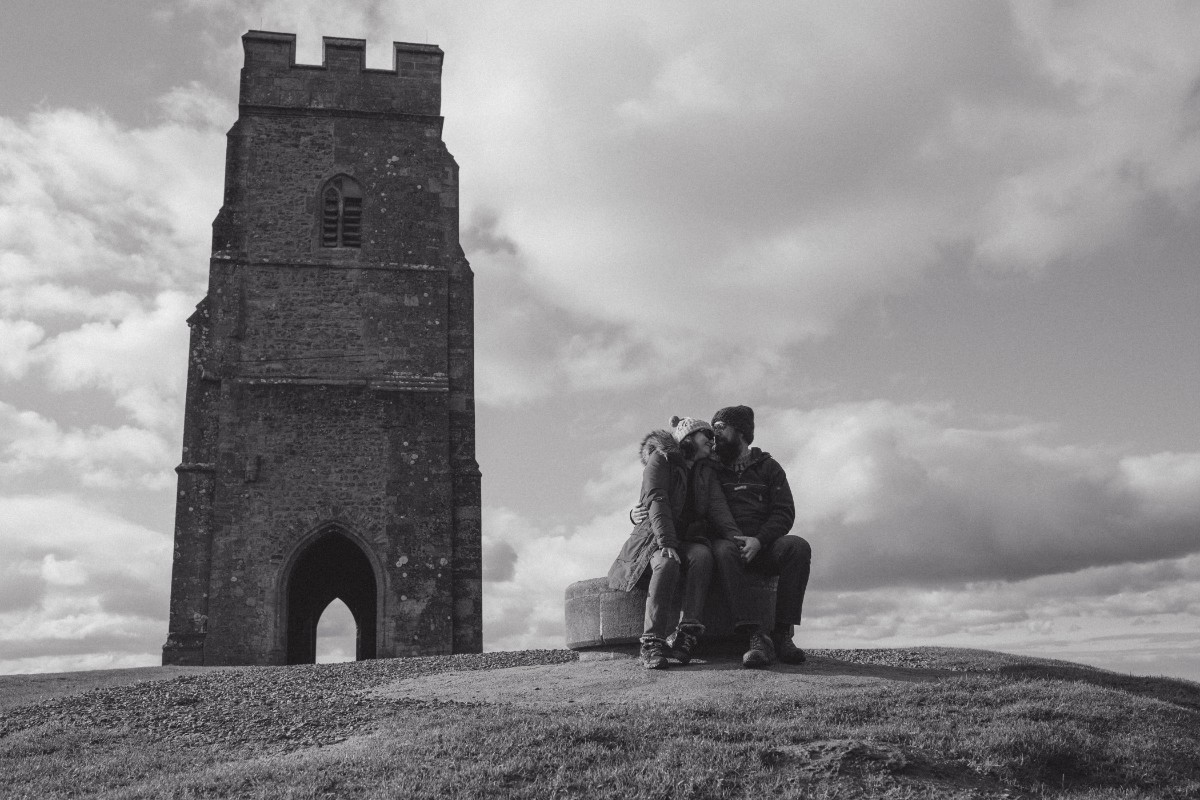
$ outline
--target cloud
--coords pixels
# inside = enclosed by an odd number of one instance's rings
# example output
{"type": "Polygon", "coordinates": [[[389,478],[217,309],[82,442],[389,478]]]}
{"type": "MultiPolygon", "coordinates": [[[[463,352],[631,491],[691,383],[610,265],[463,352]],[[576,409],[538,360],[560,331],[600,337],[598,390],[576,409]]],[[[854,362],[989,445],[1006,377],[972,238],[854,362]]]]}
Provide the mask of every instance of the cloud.
{"type": "MultiPolygon", "coordinates": [[[[688,343],[669,339],[650,342],[631,337],[626,329],[565,310],[540,290],[523,253],[503,232],[501,220],[488,209],[479,209],[464,230],[461,242],[475,272],[477,332],[476,388],[479,402],[501,407],[510,407],[559,393],[630,389],[672,374],[704,359],[705,354],[688,343]]],[[[647,313],[654,313],[654,303],[647,303],[647,313]]]]}
{"type": "MultiPolygon", "coordinates": [[[[641,439],[610,453],[602,460],[599,476],[588,479],[584,485],[582,496],[599,508],[612,508],[631,507],[639,494],[643,469],[640,453],[641,439]]],[[[666,427],[667,420],[663,420],[663,427],[666,427]]]]}
{"type": "Polygon", "coordinates": [[[111,429],[99,426],[63,430],[58,423],[32,411],[22,411],[0,401],[0,474],[10,488],[20,481],[30,487],[55,477],[61,486],[66,475],[81,488],[119,489],[137,486],[149,489],[169,488],[175,482],[171,468],[176,455],[161,435],[129,425],[111,429]]]}
{"type": "Polygon", "coordinates": [[[168,113],[182,115],[145,128],[125,128],[99,112],[59,109],[34,112],[23,123],[0,117],[0,278],[10,303],[22,296],[15,291],[38,283],[61,287],[90,285],[107,293],[120,286],[128,290],[161,290],[179,286],[196,287],[206,261],[210,220],[219,204],[223,141],[222,132],[210,118],[198,119],[196,109],[218,102],[198,87],[176,90],[163,103],[168,113]]]}
{"type": "Polygon", "coordinates": [[[518,404],[550,393],[556,382],[552,366],[559,331],[570,324],[559,310],[539,297],[529,280],[523,258],[515,244],[502,233],[497,215],[489,208],[480,208],[464,223],[460,241],[475,271],[475,306],[477,322],[476,351],[476,391],[480,402],[501,406],[518,404]]]}
{"type": "Polygon", "coordinates": [[[1071,659],[1140,674],[1176,674],[1200,679],[1194,660],[1200,644],[1195,632],[1200,610],[1200,555],[1141,564],[1124,564],[1014,581],[973,582],[934,588],[908,587],[852,591],[831,589],[810,591],[800,637],[814,647],[882,647],[924,645],[965,646],[1071,659]],[[1164,660],[1156,669],[1156,657],[1164,660]]]}
{"type": "Polygon", "coordinates": [[[185,321],[195,307],[195,298],[179,292],[162,292],[152,299],[149,307],[130,312],[118,322],[89,322],[45,340],[34,353],[45,365],[52,387],[61,392],[93,386],[108,390],[115,400],[139,425],[162,430],[178,429],[181,424],[181,400],[185,383],[188,330],[185,321]]]}
{"type": "Polygon", "coordinates": [[[98,111],[46,108],[21,121],[0,117],[0,312],[14,319],[0,322],[0,378],[49,380],[49,390],[61,393],[92,386],[106,391],[137,424],[162,429],[178,425],[186,352],[186,318],[203,291],[210,221],[219,204],[223,140],[220,118],[230,119],[233,110],[197,84],[175,89],[160,100],[160,121],[140,128],[124,127],[98,111]]]}
{"type": "Polygon", "coordinates": [[[797,502],[798,530],[811,540],[821,562],[822,584],[860,588],[1002,578],[1011,580],[1126,562],[1141,562],[1181,556],[1200,550],[1200,454],[1125,455],[1106,449],[1048,445],[1048,431],[1029,425],[988,428],[956,427],[948,407],[903,406],[882,401],[764,414],[758,430],[773,432],[758,439],[786,466],[797,502]]]}
{"type": "MultiPolygon", "coordinates": [[[[1200,59],[1189,47],[1198,25],[1194,13],[1140,15],[1131,38],[1120,10],[1083,5],[1049,12],[1026,4],[981,6],[928,2],[919,14],[877,5],[765,7],[756,15],[735,14],[719,4],[690,4],[685,13],[632,5],[551,13],[539,27],[484,15],[487,23],[469,28],[450,10],[436,23],[450,39],[446,73],[447,141],[465,167],[463,209],[467,218],[485,208],[504,251],[473,256],[482,285],[495,286],[496,261],[518,262],[500,311],[483,298],[480,330],[489,336],[480,392],[484,401],[519,402],[557,390],[620,390],[647,380],[670,381],[695,369],[696,359],[677,357],[664,343],[681,342],[709,357],[777,365],[795,342],[831,336],[849,312],[867,299],[914,290],[933,268],[1016,274],[1035,281],[1062,259],[1083,259],[1131,232],[1142,215],[1163,203],[1190,217],[1200,206],[1200,107],[1191,94],[1200,59]],[[736,351],[747,320],[754,320],[754,347],[736,351]],[[476,113],[487,116],[488,126],[466,124],[476,113]]],[[[395,31],[405,30],[408,11],[383,12],[395,31]]]]}
{"type": "MultiPolygon", "coordinates": [[[[577,526],[542,526],[507,509],[491,507],[484,509],[484,528],[493,542],[504,542],[516,552],[515,563],[508,565],[512,572],[508,580],[485,583],[484,612],[484,636],[486,649],[499,650],[563,646],[565,627],[563,612],[563,600],[566,587],[573,582],[605,574],[630,527],[625,516],[627,509],[606,511],[577,526]]],[[[486,561],[489,554],[485,550],[485,572],[494,568],[486,561]]]]}
{"type": "Polygon", "coordinates": [[[508,541],[496,540],[490,535],[483,535],[483,568],[482,579],[486,582],[505,582],[513,579],[518,556],[516,550],[508,541]]]}
{"type": "MultiPolygon", "coordinates": [[[[1064,36],[1072,20],[1038,20],[1051,29],[1035,40],[1026,21],[997,6],[982,8],[932,3],[921,14],[871,7],[766,12],[725,26],[712,24],[720,10],[706,5],[665,21],[639,9],[637,26],[613,12],[562,21],[559,40],[525,48],[523,54],[456,86],[468,107],[520,69],[534,86],[496,108],[498,129],[514,133],[496,141],[493,128],[465,133],[466,161],[484,169],[478,192],[504,214],[507,235],[526,255],[534,281],[568,311],[630,328],[643,341],[679,333],[719,339],[752,311],[762,322],[767,346],[827,333],[840,315],[866,294],[903,288],[942,258],[946,243],[966,242],[982,261],[1002,269],[1039,270],[1057,258],[1091,248],[1120,229],[1118,223],[1165,185],[1193,191],[1199,161],[1192,142],[1180,138],[1182,105],[1192,74],[1175,63],[1152,63],[1143,72],[1103,77],[1122,124],[1112,127],[1112,111],[1086,102],[1100,78],[1081,70],[1070,83],[1050,68],[1059,61],[1100,56],[1100,44],[1082,54],[1064,36]],[[539,175],[517,187],[493,169],[537,162],[539,175]],[[718,294],[729,315],[690,318],[689,309],[718,294]],[[670,296],[653,316],[644,313],[647,300],[670,296]]],[[[481,48],[512,45],[510,37],[470,41],[481,48]]]]}
{"type": "Polygon", "coordinates": [[[12,321],[0,319],[0,378],[19,379],[24,376],[32,360],[30,349],[43,338],[44,332],[41,327],[27,320],[12,321]]]}
{"type": "Polygon", "coordinates": [[[0,497],[0,519],[4,519],[4,558],[0,618],[0,672],[35,671],[71,664],[125,664],[135,655],[140,664],[149,663],[165,635],[171,552],[170,537],[144,528],[66,494],[0,497]]]}
{"type": "Polygon", "coordinates": [[[187,341],[186,318],[202,293],[209,224],[220,196],[221,132],[202,111],[216,101],[194,85],[165,97],[161,121],[139,128],[123,127],[100,112],[65,109],[40,110],[21,121],[0,118],[0,314],[0,379],[15,393],[15,402],[0,402],[0,470],[6,491],[0,498],[0,543],[5,553],[0,582],[0,672],[154,664],[165,628],[171,540],[128,518],[157,519],[160,513],[132,505],[162,503],[173,480],[171,431],[180,427],[187,341]],[[128,424],[111,424],[113,405],[127,416],[128,424]]]}
{"type": "Polygon", "coordinates": [[[187,342],[186,320],[203,291],[210,222],[220,202],[223,131],[234,109],[194,83],[163,96],[151,122],[137,128],[119,124],[99,110],[41,109],[22,119],[0,118],[0,315],[0,381],[6,397],[0,404],[0,471],[6,492],[0,497],[0,547],[5,553],[0,573],[0,672],[154,663],[165,629],[171,538],[130,519],[154,523],[167,516],[176,433],[181,425],[187,342]]]}
{"type": "Polygon", "coordinates": [[[140,301],[135,294],[124,291],[93,291],[80,286],[71,286],[49,283],[45,284],[20,284],[0,287],[0,313],[12,315],[26,315],[60,324],[63,318],[72,318],[116,320],[138,308],[140,301]]]}

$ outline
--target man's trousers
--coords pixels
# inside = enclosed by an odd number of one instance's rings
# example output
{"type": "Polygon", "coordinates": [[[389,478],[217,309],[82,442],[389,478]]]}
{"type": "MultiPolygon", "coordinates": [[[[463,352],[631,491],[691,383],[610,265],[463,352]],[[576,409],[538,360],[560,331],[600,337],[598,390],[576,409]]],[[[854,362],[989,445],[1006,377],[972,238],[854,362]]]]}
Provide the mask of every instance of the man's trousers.
{"type": "Polygon", "coordinates": [[[811,561],[811,547],[805,539],[795,535],[785,535],[762,549],[748,565],[744,563],[736,541],[722,539],[713,541],[712,546],[717,578],[727,597],[735,627],[757,626],[761,623],[751,599],[746,576],[749,571],[778,576],[775,616],[775,627],[800,624],[804,597],[809,578],[811,561]]]}

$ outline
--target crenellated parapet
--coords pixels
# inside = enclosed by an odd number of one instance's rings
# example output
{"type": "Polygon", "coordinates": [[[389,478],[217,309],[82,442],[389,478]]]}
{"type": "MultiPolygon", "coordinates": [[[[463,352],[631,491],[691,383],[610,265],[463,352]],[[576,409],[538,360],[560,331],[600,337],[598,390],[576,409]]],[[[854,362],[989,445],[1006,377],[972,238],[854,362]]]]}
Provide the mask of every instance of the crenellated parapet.
{"type": "Polygon", "coordinates": [[[441,72],[444,52],[436,45],[394,42],[393,69],[374,69],[365,67],[366,41],[361,39],[323,37],[323,57],[321,65],[296,64],[296,34],[250,31],[242,36],[245,57],[239,101],[243,108],[305,110],[320,113],[410,114],[429,116],[440,116],[441,72]]]}

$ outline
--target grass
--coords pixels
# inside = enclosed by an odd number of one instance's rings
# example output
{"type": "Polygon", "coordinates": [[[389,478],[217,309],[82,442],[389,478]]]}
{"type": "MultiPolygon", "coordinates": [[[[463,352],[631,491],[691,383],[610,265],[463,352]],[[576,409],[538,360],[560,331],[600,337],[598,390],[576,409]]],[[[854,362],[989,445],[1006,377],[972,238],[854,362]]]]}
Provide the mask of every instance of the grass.
{"type": "MultiPolygon", "coordinates": [[[[896,798],[1037,797],[1091,800],[1200,797],[1200,685],[1165,679],[1135,679],[1086,668],[1025,665],[978,673],[920,674],[920,680],[878,680],[853,687],[810,681],[802,696],[763,685],[679,705],[467,702],[405,697],[372,700],[371,721],[339,744],[272,748],[225,744],[215,735],[187,745],[125,725],[106,727],[60,717],[0,738],[0,793],[15,797],[314,798],[337,797],[476,798],[492,797],[687,798],[731,797],[896,798]]],[[[590,664],[571,664],[557,669],[588,670],[590,664]]]]}

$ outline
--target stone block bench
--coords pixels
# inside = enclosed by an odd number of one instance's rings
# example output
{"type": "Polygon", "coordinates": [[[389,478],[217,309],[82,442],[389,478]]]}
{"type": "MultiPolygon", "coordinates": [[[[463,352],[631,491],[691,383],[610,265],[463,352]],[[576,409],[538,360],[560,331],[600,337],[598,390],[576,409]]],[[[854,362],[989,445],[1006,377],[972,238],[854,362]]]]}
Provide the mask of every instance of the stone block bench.
{"type": "MultiPolygon", "coordinates": [[[[565,603],[566,641],[568,648],[579,652],[582,660],[635,652],[642,633],[647,592],[641,588],[627,592],[609,589],[607,578],[593,578],[571,584],[566,588],[565,603]]],[[[700,654],[718,652],[740,652],[745,643],[734,637],[733,620],[724,593],[714,581],[709,591],[701,619],[707,630],[701,641],[700,654]]],[[[764,627],[768,630],[773,626],[777,577],[749,573],[749,578],[752,598],[764,627]]],[[[673,614],[678,618],[680,599],[678,592],[675,598],[673,614]]]]}

